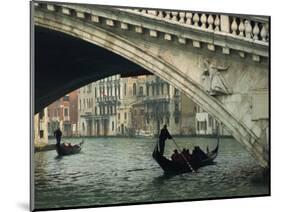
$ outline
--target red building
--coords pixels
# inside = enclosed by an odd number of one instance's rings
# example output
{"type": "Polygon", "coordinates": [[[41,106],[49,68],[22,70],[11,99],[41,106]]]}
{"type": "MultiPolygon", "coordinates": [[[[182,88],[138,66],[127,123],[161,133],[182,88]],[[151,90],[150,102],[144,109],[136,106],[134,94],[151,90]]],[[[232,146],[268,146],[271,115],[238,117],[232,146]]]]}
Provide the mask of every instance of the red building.
{"type": "Polygon", "coordinates": [[[77,91],[73,91],[54,102],[50,105],[48,107],[48,132],[49,136],[52,136],[54,131],[55,131],[59,126],[64,136],[76,136],[77,134],[78,106],[78,95],[77,91]]]}

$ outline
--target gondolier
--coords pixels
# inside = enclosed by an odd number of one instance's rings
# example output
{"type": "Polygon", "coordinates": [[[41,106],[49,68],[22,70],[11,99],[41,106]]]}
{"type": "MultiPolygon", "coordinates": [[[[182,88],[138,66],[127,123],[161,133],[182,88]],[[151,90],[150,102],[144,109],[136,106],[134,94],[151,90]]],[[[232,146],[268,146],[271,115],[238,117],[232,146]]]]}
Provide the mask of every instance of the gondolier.
{"type": "Polygon", "coordinates": [[[56,146],[58,146],[59,148],[60,144],[62,135],[62,133],[59,127],[58,128],[54,133],[55,138],[56,136],[56,143],[57,141],[56,146]]]}
{"type": "Polygon", "coordinates": [[[166,139],[172,139],[172,137],[169,132],[167,128],[167,127],[166,123],[161,130],[159,137],[159,144],[160,154],[162,155],[164,154],[165,142],[166,139]]]}

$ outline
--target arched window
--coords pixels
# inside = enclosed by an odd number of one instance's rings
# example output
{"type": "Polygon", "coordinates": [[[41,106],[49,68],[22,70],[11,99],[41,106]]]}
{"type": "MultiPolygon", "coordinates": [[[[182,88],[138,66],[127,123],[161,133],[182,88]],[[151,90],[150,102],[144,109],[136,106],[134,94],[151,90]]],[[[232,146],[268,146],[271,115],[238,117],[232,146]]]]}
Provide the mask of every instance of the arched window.
{"type": "Polygon", "coordinates": [[[125,82],[124,87],[124,96],[126,96],[127,91],[127,87],[125,82]]]}
{"type": "Polygon", "coordinates": [[[136,83],[134,83],[133,86],[133,96],[137,95],[136,94],[136,83]]]}
{"type": "Polygon", "coordinates": [[[85,126],[84,121],[82,124],[82,129],[84,133],[85,131],[85,126]]]}

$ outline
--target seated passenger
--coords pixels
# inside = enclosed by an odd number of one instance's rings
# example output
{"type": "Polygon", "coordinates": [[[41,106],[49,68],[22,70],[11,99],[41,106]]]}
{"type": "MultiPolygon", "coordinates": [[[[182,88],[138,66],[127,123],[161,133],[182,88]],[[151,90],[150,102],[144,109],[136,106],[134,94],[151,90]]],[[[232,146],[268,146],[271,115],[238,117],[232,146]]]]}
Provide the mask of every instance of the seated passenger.
{"type": "Polygon", "coordinates": [[[189,151],[189,149],[185,149],[184,147],[182,154],[183,152],[184,157],[189,161],[191,160],[191,155],[189,151]]]}
{"type": "Polygon", "coordinates": [[[206,159],[207,159],[207,155],[201,150],[199,146],[195,146],[192,154],[192,160],[200,161],[206,159]]]}
{"type": "Polygon", "coordinates": [[[172,161],[180,161],[180,155],[177,150],[178,149],[175,149],[173,155],[171,157],[172,161]]]}

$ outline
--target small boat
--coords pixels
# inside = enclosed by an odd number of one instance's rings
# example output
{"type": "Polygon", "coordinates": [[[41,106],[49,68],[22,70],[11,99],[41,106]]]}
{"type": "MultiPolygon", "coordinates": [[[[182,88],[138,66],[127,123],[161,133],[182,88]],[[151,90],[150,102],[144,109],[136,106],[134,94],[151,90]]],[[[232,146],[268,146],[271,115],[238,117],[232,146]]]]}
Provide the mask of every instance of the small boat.
{"type": "Polygon", "coordinates": [[[58,147],[56,147],[57,154],[60,156],[70,155],[72,154],[76,154],[80,152],[82,148],[82,143],[83,145],[84,141],[83,139],[79,144],[73,145],[72,145],[68,143],[63,143],[58,147]]]}
{"type": "Polygon", "coordinates": [[[208,158],[201,160],[193,160],[186,162],[173,161],[161,155],[158,149],[158,141],[157,143],[154,150],[152,155],[155,160],[163,170],[165,174],[179,174],[188,172],[192,172],[197,170],[201,167],[213,164],[214,160],[217,156],[219,147],[219,137],[218,140],[217,145],[214,150],[210,151],[206,154],[208,158]]]}
{"type": "Polygon", "coordinates": [[[136,132],[136,137],[142,137],[153,138],[154,136],[154,134],[148,130],[140,130],[136,132]]]}

